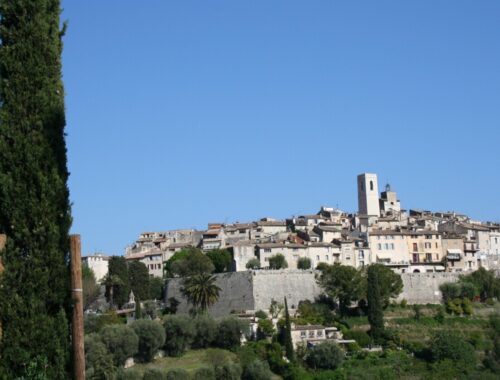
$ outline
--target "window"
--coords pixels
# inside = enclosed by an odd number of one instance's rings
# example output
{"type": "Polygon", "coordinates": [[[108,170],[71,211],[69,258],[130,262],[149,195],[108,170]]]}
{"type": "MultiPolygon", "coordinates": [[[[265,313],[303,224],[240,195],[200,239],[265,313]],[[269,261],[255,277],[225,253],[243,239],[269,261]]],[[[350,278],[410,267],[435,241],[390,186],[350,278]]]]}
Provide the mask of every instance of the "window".
{"type": "Polygon", "coordinates": [[[383,249],[382,248],[382,245],[380,244],[377,245],[379,250],[383,249]]]}
{"type": "Polygon", "coordinates": [[[318,254],[316,257],[317,261],[321,260],[320,259],[320,257],[318,254]]]}
{"type": "Polygon", "coordinates": [[[413,243],[413,251],[417,252],[418,250],[418,244],[417,243],[413,243]]]}
{"type": "Polygon", "coordinates": [[[271,249],[264,249],[264,252],[270,253],[271,251],[271,249]]]}
{"type": "Polygon", "coordinates": [[[306,336],[306,332],[305,331],[301,331],[300,334],[301,338],[305,338],[306,336]]]}
{"type": "Polygon", "coordinates": [[[389,249],[389,245],[387,242],[385,245],[385,249],[388,250],[389,249]]]}
{"type": "Polygon", "coordinates": [[[391,250],[394,250],[395,247],[393,242],[392,244],[391,242],[390,247],[391,245],[391,250]]]}
{"type": "Polygon", "coordinates": [[[323,335],[323,331],[319,330],[317,332],[317,337],[322,337],[323,335]]]}
{"type": "Polygon", "coordinates": [[[426,253],[426,260],[427,262],[431,262],[432,260],[432,254],[430,253],[426,253]]]}
{"type": "Polygon", "coordinates": [[[370,190],[373,191],[374,189],[373,181],[370,181],[370,190]]]}
{"type": "Polygon", "coordinates": [[[314,338],[315,334],[314,330],[310,331],[309,332],[309,338],[314,338]]]}
{"type": "Polygon", "coordinates": [[[327,254],[325,257],[326,261],[330,260],[329,259],[329,257],[327,254]]]}

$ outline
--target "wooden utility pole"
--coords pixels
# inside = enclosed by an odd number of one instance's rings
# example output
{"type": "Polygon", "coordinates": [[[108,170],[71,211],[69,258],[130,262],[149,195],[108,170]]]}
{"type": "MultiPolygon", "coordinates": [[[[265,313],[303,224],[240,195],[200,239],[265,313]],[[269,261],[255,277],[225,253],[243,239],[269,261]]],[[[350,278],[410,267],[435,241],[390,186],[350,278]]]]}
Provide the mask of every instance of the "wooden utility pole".
{"type": "Polygon", "coordinates": [[[82,276],[81,263],[81,240],[80,235],[70,235],[71,269],[71,280],[73,307],[72,330],[73,355],[74,359],[74,380],[85,380],[85,366],[84,343],[83,300],[82,276]]]}

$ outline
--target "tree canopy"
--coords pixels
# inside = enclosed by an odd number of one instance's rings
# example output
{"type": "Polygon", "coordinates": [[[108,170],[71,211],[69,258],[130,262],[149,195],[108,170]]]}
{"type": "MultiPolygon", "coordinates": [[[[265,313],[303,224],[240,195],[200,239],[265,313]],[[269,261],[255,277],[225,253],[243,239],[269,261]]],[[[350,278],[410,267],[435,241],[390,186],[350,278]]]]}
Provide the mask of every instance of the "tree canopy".
{"type": "Polygon", "coordinates": [[[215,273],[221,273],[229,271],[231,267],[232,261],[232,257],[229,251],[225,249],[215,249],[210,251],[206,254],[208,258],[213,262],[214,268],[215,273]]]}
{"type": "Polygon", "coordinates": [[[165,263],[165,269],[167,277],[184,277],[198,274],[211,273],[215,270],[214,266],[211,260],[199,249],[190,247],[177,252],[165,263]]]}
{"type": "Polygon", "coordinates": [[[71,311],[69,271],[69,229],[72,221],[67,182],[68,176],[65,136],[64,90],[61,75],[62,38],[65,27],[61,31],[60,16],[60,0],[20,0],[0,2],[0,233],[7,235],[7,243],[2,255],[4,271],[0,278],[0,320],[3,330],[0,348],[0,378],[19,378],[26,374],[26,369],[44,362],[46,377],[53,379],[65,379],[69,377],[68,371],[70,359],[68,315],[71,311]]]}

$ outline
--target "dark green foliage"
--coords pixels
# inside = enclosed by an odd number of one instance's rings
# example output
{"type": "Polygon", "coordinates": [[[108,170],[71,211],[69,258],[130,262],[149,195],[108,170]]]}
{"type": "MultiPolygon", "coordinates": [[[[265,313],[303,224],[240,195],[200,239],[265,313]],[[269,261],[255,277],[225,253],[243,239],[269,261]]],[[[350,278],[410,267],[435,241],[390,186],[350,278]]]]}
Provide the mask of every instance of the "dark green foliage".
{"type": "Polygon", "coordinates": [[[300,269],[306,270],[311,268],[311,261],[309,258],[305,257],[302,257],[298,259],[297,264],[297,268],[300,269]]]}
{"type": "Polygon", "coordinates": [[[196,370],[192,376],[192,380],[216,380],[214,368],[209,367],[205,367],[197,370],[196,370]]]}
{"type": "Polygon", "coordinates": [[[370,345],[372,341],[371,337],[364,331],[356,330],[347,330],[343,335],[345,340],[346,339],[351,339],[356,340],[357,344],[361,347],[366,347],[370,345]]]}
{"type": "Polygon", "coordinates": [[[154,368],[150,368],[145,371],[143,376],[143,380],[167,380],[167,371],[159,369],[154,368]]]}
{"type": "Polygon", "coordinates": [[[152,300],[163,300],[164,282],[165,281],[161,278],[155,277],[151,277],[149,281],[149,290],[150,288],[149,299],[152,300]]]}
{"type": "Polygon", "coordinates": [[[216,285],[216,277],[209,274],[198,274],[185,278],[183,281],[181,291],[187,299],[194,307],[196,309],[200,308],[202,311],[206,311],[211,306],[217,302],[221,288],[216,285]]]}
{"type": "Polygon", "coordinates": [[[218,380],[241,380],[242,370],[241,366],[236,363],[227,363],[222,366],[218,367],[215,368],[216,378],[218,380]]]}
{"type": "Polygon", "coordinates": [[[318,302],[313,303],[309,300],[299,301],[298,312],[299,315],[297,323],[302,324],[312,324],[331,325],[335,322],[334,315],[327,304],[322,303],[318,302]]]}
{"type": "Polygon", "coordinates": [[[215,249],[207,252],[206,256],[211,260],[213,265],[215,269],[215,273],[221,273],[229,271],[231,267],[232,261],[232,257],[228,250],[222,249],[215,249]]]}
{"type": "Polygon", "coordinates": [[[269,268],[272,269],[284,269],[288,268],[288,264],[284,256],[283,255],[278,253],[276,255],[269,257],[269,268]]]}
{"type": "Polygon", "coordinates": [[[7,235],[7,244],[2,253],[4,269],[0,282],[0,319],[3,329],[0,351],[0,373],[8,379],[25,375],[28,368],[34,368],[46,361],[45,373],[49,379],[66,379],[69,375],[69,323],[66,315],[70,315],[69,248],[68,234],[71,223],[65,138],[64,92],[61,73],[62,32],[60,28],[60,2],[56,0],[21,0],[17,1],[1,1],[0,6],[0,232],[7,235]]]}
{"type": "Polygon", "coordinates": [[[215,340],[215,345],[220,348],[229,349],[239,347],[241,342],[241,337],[244,332],[248,329],[248,325],[241,321],[234,318],[227,318],[222,320],[219,324],[217,334],[215,340]]]}
{"type": "Polygon", "coordinates": [[[258,321],[257,335],[258,339],[263,339],[269,337],[270,337],[275,333],[275,329],[271,320],[267,319],[262,319],[258,321]]]}
{"type": "Polygon", "coordinates": [[[267,362],[262,360],[255,360],[245,366],[241,379],[244,380],[270,380],[273,374],[270,370],[267,362]]]}
{"type": "Polygon", "coordinates": [[[260,260],[257,258],[252,258],[247,262],[246,267],[248,269],[259,269],[260,267],[260,260]]]}
{"type": "Polygon", "coordinates": [[[202,274],[212,273],[214,270],[214,266],[211,260],[197,248],[190,247],[176,252],[165,264],[166,277],[177,277],[175,276],[183,277],[202,274]]]}
{"type": "Polygon", "coordinates": [[[141,319],[142,317],[142,308],[141,304],[140,299],[136,299],[135,307],[135,311],[134,315],[135,319],[141,319]]]}
{"type": "Polygon", "coordinates": [[[126,370],[124,369],[119,369],[117,375],[116,380],[143,380],[143,375],[140,370],[133,368],[131,368],[126,370]]]}
{"type": "Polygon", "coordinates": [[[137,335],[139,339],[138,348],[138,353],[137,355],[140,360],[144,362],[149,362],[153,360],[155,355],[165,342],[165,330],[159,322],[143,319],[135,321],[130,325],[137,335]]]}
{"type": "Polygon", "coordinates": [[[293,344],[291,334],[291,325],[289,313],[286,296],[284,300],[285,310],[285,324],[283,334],[284,344],[286,356],[289,360],[293,362],[295,358],[293,344]]]}
{"type": "Polygon", "coordinates": [[[109,261],[108,274],[104,281],[106,288],[106,296],[108,300],[119,307],[128,302],[131,288],[129,282],[128,267],[125,258],[121,256],[112,256],[109,261]]]}
{"type": "Polygon", "coordinates": [[[135,297],[141,300],[148,300],[150,293],[150,279],[149,272],[146,265],[139,261],[132,261],[128,263],[128,274],[130,287],[133,292],[135,297]]]}
{"type": "Polygon", "coordinates": [[[96,301],[99,296],[100,292],[100,286],[97,284],[93,270],[86,265],[82,265],[82,278],[84,310],[85,310],[95,301],[96,301]]]}
{"type": "Polygon", "coordinates": [[[86,374],[86,378],[98,380],[103,379],[113,379],[116,369],[113,363],[113,358],[100,338],[97,334],[91,334],[86,336],[85,337],[85,354],[86,374]]]}
{"type": "MultiPolygon", "coordinates": [[[[401,276],[386,266],[381,264],[372,264],[367,268],[372,268],[371,270],[377,272],[377,276],[379,284],[380,295],[382,302],[382,308],[384,309],[388,307],[390,303],[390,298],[395,298],[401,293],[403,289],[403,285],[402,281],[401,276]]],[[[363,285],[369,286],[368,279],[363,285]]],[[[362,292],[367,294],[368,288],[362,292]]]]}
{"type": "Polygon", "coordinates": [[[367,303],[368,301],[367,310],[368,320],[370,324],[370,333],[373,339],[377,341],[382,338],[384,330],[383,311],[383,301],[380,294],[380,285],[378,276],[379,272],[376,266],[372,265],[368,267],[367,278],[367,303]]]}
{"type": "Polygon", "coordinates": [[[106,325],[119,324],[124,324],[125,320],[121,317],[117,315],[115,311],[111,311],[103,315],[87,314],[84,315],[84,330],[86,334],[98,332],[106,325]]]}
{"type": "Polygon", "coordinates": [[[133,329],[124,325],[109,325],[104,327],[103,327],[99,334],[108,351],[112,354],[114,364],[117,366],[122,366],[127,358],[134,356],[138,351],[138,347],[139,339],[133,329]]]}
{"type": "Polygon", "coordinates": [[[467,275],[461,277],[460,281],[463,285],[468,284],[472,284],[477,291],[476,295],[480,296],[483,302],[491,298],[500,298],[500,278],[497,278],[493,270],[487,270],[483,267],[480,267],[479,269],[467,275]]]}
{"type": "Polygon", "coordinates": [[[467,342],[459,335],[453,331],[439,331],[434,334],[429,345],[433,361],[439,361],[447,359],[451,360],[457,363],[463,363],[474,367],[476,362],[476,358],[473,346],[467,342]]]}
{"type": "Polygon", "coordinates": [[[180,368],[176,368],[169,371],[168,371],[167,375],[166,380],[190,380],[190,377],[188,372],[184,369],[180,368]]]}
{"type": "Polygon", "coordinates": [[[255,317],[256,317],[260,319],[267,319],[268,317],[267,312],[266,314],[263,310],[259,310],[255,313],[255,317]]]}
{"type": "Polygon", "coordinates": [[[318,281],[319,285],[324,289],[327,295],[338,302],[341,315],[344,316],[347,312],[347,310],[351,303],[356,301],[360,298],[362,289],[362,279],[359,271],[352,267],[335,264],[324,269],[318,281]]]}
{"type": "Polygon", "coordinates": [[[171,315],[164,318],[165,338],[164,348],[168,356],[181,356],[190,346],[196,333],[191,319],[187,317],[183,316],[171,315]]]}
{"type": "Polygon", "coordinates": [[[195,336],[192,344],[194,348],[206,348],[212,345],[215,339],[217,332],[217,322],[211,317],[205,314],[197,316],[194,320],[195,331],[195,336]]]}
{"type": "Polygon", "coordinates": [[[421,318],[422,314],[422,306],[417,304],[414,304],[412,307],[414,313],[414,317],[417,321],[418,320],[421,318]]]}
{"type": "Polygon", "coordinates": [[[344,353],[338,346],[338,345],[332,342],[325,342],[317,345],[311,348],[306,358],[307,365],[311,368],[316,369],[335,369],[341,365],[344,357],[344,353]]]}

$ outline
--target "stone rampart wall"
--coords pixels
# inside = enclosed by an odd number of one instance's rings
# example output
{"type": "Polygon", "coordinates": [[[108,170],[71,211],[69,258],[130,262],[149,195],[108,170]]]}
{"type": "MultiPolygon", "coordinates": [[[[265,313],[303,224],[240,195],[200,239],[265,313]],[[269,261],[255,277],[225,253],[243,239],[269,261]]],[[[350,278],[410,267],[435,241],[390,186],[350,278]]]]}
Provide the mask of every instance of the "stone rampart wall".
{"type": "MultiPolygon", "coordinates": [[[[268,309],[273,299],[281,303],[286,295],[291,311],[298,306],[299,300],[313,300],[322,293],[315,279],[317,272],[310,270],[254,270],[256,271],[237,272],[218,274],[216,284],[222,289],[219,300],[216,304],[209,309],[209,313],[215,317],[220,317],[228,315],[233,312],[242,312],[248,310],[268,309]]],[[[441,299],[440,284],[447,282],[457,282],[459,274],[451,273],[406,273],[401,275],[404,287],[403,291],[398,298],[398,302],[405,298],[411,304],[440,303],[441,299]]],[[[177,311],[183,314],[188,313],[190,308],[181,292],[181,279],[171,279],[168,284],[165,299],[175,297],[180,303],[177,311]]]]}

